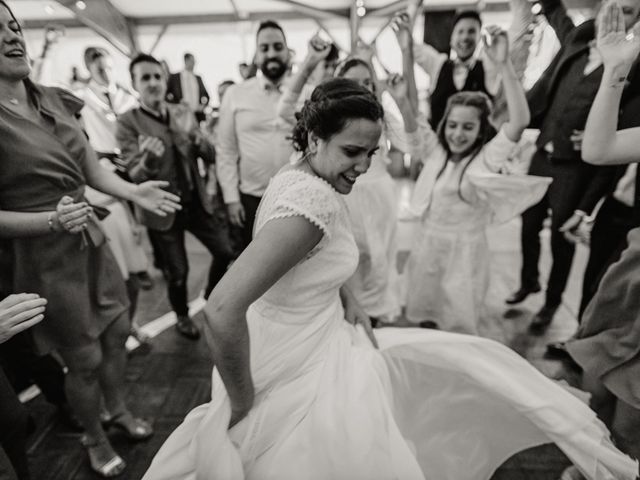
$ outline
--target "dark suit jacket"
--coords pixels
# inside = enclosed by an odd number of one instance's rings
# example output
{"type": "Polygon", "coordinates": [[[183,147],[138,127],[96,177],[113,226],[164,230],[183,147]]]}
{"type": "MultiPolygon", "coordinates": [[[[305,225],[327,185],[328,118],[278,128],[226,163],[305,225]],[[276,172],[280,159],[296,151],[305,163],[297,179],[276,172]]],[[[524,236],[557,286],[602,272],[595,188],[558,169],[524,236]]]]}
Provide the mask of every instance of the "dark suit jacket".
{"type": "MultiPolygon", "coordinates": [[[[169,124],[165,124],[140,108],[135,108],[119,116],[116,137],[120,146],[123,159],[130,177],[136,184],[151,180],[164,180],[170,183],[169,190],[175,193],[180,193],[180,180],[178,168],[182,168],[190,175],[199,200],[207,213],[213,214],[214,208],[212,198],[207,194],[205,182],[198,169],[198,157],[209,165],[215,161],[215,150],[204,138],[199,147],[189,138],[189,134],[180,127],[178,121],[183,113],[179,106],[168,104],[169,124]],[[139,135],[158,137],[164,144],[165,150],[162,157],[157,157],[149,152],[139,150],[139,135]]],[[[173,224],[176,214],[170,214],[163,218],[151,212],[139,210],[137,214],[141,223],[149,228],[157,230],[168,230],[173,224]]]]}
{"type": "MultiPolygon", "coordinates": [[[[595,39],[595,22],[591,20],[585,22],[578,26],[574,25],[567,13],[561,0],[540,0],[544,13],[548,21],[553,28],[561,44],[561,48],[540,78],[528,92],[527,97],[531,114],[530,128],[541,128],[544,122],[556,88],[569,63],[589,48],[589,43],[595,39]]],[[[585,191],[577,209],[590,213],[600,199],[615,187],[616,167],[600,167],[585,191]]],[[[629,93],[637,91],[640,84],[640,76],[633,73],[629,75],[630,84],[623,96],[622,106],[631,97],[629,93]]]]}
{"type": "MultiPolygon", "coordinates": [[[[183,97],[181,82],[180,73],[169,74],[167,86],[166,98],[169,103],[179,103],[182,101],[183,97]]],[[[208,105],[210,98],[201,77],[199,75],[195,75],[198,84],[200,105],[204,106],[208,105]]]]}

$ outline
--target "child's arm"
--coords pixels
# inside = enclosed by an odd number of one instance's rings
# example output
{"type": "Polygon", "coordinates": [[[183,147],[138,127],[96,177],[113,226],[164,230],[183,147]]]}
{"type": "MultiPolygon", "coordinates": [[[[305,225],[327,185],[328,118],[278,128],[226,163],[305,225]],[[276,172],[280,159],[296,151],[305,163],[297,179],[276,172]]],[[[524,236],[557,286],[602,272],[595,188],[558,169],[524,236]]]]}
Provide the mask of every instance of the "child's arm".
{"type": "Polygon", "coordinates": [[[528,125],[530,121],[530,113],[524,90],[519,80],[511,62],[509,55],[509,49],[508,40],[506,32],[496,27],[488,27],[488,34],[484,36],[485,50],[486,54],[498,65],[502,78],[503,86],[507,104],[509,119],[502,127],[507,138],[514,142],[518,142],[524,130],[528,125]]]}

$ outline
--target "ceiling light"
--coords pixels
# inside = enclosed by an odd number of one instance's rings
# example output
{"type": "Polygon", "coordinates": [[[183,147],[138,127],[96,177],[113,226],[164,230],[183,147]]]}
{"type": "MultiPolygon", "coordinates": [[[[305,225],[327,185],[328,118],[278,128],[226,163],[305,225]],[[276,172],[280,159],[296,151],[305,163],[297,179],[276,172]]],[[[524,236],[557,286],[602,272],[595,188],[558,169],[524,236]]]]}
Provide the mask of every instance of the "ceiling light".
{"type": "Polygon", "coordinates": [[[87,6],[85,2],[81,0],[77,0],[75,4],[76,8],[80,10],[85,10],[87,6]]]}
{"type": "Polygon", "coordinates": [[[50,15],[52,15],[55,13],[55,9],[54,8],[51,4],[46,4],[44,7],[45,12],[50,15]]]}
{"type": "Polygon", "coordinates": [[[364,17],[366,13],[366,8],[362,6],[358,7],[357,6],[356,13],[359,17],[364,17]]]}

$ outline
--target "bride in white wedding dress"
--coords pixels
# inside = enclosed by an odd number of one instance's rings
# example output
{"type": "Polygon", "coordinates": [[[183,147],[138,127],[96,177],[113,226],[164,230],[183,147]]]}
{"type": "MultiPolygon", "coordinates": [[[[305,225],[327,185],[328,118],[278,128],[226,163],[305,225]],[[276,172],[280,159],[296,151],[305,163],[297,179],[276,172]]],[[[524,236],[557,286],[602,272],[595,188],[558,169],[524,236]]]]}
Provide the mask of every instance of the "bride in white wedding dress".
{"type": "Polygon", "coordinates": [[[349,80],[335,79],[317,87],[304,108],[293,136],[297,147],[307,155],[300,165],[286,167],[272,179],[259,208],[254,239],[210,295],[205,311],[211,333],[214,364],[211,401],[194,409],[161,448],[143,479],[148,480],[285,480],[290,479],[355,480],[486,480],[512,454],[532,446],[554,441],[589,479],[635,479],[639,466],[612,446],[607,430],[586,405],[538,372],[523,359],[501,344],[477,337],[418,329],[377,329],[378,349],[368,320],[343,284],[355,271],[359,253],[351,233],[342,195],[349,193],[358,176],[367,170],[381,131],[382,109],[372,94],[349,80]]]}

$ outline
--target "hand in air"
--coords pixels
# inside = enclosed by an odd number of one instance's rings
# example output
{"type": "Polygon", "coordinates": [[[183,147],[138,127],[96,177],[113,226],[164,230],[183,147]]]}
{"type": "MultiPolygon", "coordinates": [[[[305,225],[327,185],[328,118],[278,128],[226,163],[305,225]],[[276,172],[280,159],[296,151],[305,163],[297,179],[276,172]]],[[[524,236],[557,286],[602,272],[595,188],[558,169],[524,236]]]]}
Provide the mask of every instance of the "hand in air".
{"type": "Polygon", "coordinates": [[[391,22],[391,27],[395,34],[400,47],[403,51],[412,47],[412,30],[411,21],[408,13],[403,12],[396,15],[391,22]]]}
{"type": "Polygon", "coordinates": [[[640,53],[640,22],[636,23],[628,35],[625,28],[624,16],[621,7],[614,1],[609,1],[602,7],[599,17],[597,36],[597,48],[601,55],[604,66],[607,67],[630,66],[640,53]]]}
{"type": "Polygon", "coordinates": [[[506,31],[496,26],[488,26],[483,33],[483,41],[485,53],[495,64],[505,64],[509,59],[509,46],[508,37],[506,31]]]}
{"type": "Polygon", "coordinates": [[[330,52],[331,48],[331,44],[322,39],[317,33],[310,40],[308,44],[308,49],[306,58],[305,63],[311,67],[314,67],[326,59],[330,52]]]}

